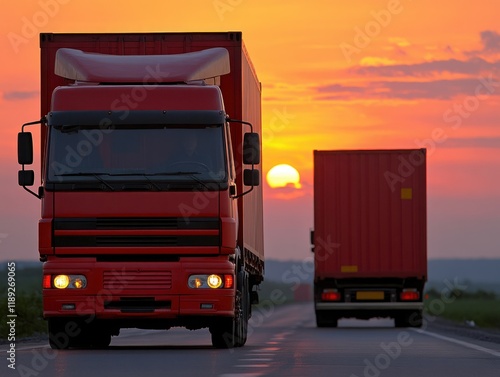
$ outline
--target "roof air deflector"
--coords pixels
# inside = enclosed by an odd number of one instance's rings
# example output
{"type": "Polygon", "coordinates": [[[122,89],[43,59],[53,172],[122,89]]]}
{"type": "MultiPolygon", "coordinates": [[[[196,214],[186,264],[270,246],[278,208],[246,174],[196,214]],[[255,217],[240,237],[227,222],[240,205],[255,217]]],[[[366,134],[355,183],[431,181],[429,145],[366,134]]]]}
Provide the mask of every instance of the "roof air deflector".
{"type": "Polygon", "coordinates": [[[84,52],[80,50],[65,48],[59,49],[56,54],[55,73],[59,76],[77,81],[105,83],[142,83],[151,85],[157,83],[177,83],[216,78],[230,72],[229,52],[224,48],[218,47],[195,52],[181,54],[161,55],[113,55],[84,52]]]}

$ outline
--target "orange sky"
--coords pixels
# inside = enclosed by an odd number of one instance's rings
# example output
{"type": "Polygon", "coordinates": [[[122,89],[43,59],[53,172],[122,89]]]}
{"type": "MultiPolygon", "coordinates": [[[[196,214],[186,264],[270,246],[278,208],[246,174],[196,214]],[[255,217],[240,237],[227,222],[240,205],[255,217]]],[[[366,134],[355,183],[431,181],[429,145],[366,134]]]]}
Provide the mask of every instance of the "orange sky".
{"type": "Polygon", "coordinates": [[[3,124],[0,130],[0,175],[1,179],[0,260],[10,258],[37,259],[37,223],[40,202],[17,186],[16,135],[22,123],[39,118],[39,55],[38,32],[101,32],[220,31],[241,30],[263,87],[264,175],[276,164],[286,163],[295,167],[302,176],[300,189],[265,189],[266,253],[268,257],[302,259],[309,257],[308,231],[312,224],[312,149],[413,148],[428,147],[429,257],[499,257],[500,249],[497,235],[500,228],[500,126],[500,27],[498,21],[500,5],[496,0],[467,1],[393,0],[376,1],[356,0],[348,2],[335,0],[300,1],[228,0],[142,1],[131,7],[120,1],[74,0],[28,0],[4,6],[1,28],[2,73],[0,83],[0,108],[3,124]]]}

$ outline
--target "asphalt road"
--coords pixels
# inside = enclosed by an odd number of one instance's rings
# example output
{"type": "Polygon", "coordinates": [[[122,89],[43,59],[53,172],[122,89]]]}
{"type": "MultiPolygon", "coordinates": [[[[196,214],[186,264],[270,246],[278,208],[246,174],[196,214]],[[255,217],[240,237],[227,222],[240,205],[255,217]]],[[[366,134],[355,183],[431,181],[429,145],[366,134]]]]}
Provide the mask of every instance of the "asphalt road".
{"type": "Polygon", "coordinates": [[[500,342],[489,342],[444,331],[430,322],[426,322],[423,329],[395,329],[392,320],[383,319],[366,321],[340,320],[338,328],[316,328],[312,303],[305,303],[278,307],[269,306],[265,309],[255,311],[251,323],[250,334],[246,347],[230,350],[219,350],[212,347],[208,330],[189,331],[181,328],[164,331],[123,330],[121,336],[113,338],[110,348],[103,350],[72,350],[58,351],[52,350],[44,343],[16,343],[15,370],[8,367],[8,345],[0,345],[3,356],[0,362],[0,376],[21,376],[74,377],[117,376],[123,377],[182,376],[255,377],[259,376],[344,377],[378,376],[411,377],[500,377],[500,342]]]}

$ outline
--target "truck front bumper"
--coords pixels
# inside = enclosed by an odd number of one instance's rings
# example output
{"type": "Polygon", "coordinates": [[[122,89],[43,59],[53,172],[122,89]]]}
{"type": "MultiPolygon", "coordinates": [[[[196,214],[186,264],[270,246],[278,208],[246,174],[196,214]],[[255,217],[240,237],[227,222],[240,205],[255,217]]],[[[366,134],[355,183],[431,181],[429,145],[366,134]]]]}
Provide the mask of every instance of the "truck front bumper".
{"type": "Polygon", "coordinates": [[[143,297],[123,296],[117,297],[109,296],[104,298],[97,296],[44,296],[44,317],[64,317],[91,316],[101,319],[136,318],[165,319],[173,319],[186,316],[234,316],[234,295],[217,295],[205,295],[173,296],[174,295],[149,297],[145,301],[143,297]]]}
{"type": "Polygon", "coordinates": [[[196,289],[188,287],[188,280],[191,275],[216,273],[222,275],[234,275],[234,264],[228,261],[227,255],[220,258],[181,258],[180,262],[138,262],[134,263],[98,262],[86,258],[50,260],[44,264],[44,275],[72,274],[86,276],[87,286],[81,289],[66,289],[44,288],[43,293],[44,318],[90,316],[100,319],[173,319],[204,316],[235,317],[235,288],[219,288],[215,289],[203,288],[196,289]]]}

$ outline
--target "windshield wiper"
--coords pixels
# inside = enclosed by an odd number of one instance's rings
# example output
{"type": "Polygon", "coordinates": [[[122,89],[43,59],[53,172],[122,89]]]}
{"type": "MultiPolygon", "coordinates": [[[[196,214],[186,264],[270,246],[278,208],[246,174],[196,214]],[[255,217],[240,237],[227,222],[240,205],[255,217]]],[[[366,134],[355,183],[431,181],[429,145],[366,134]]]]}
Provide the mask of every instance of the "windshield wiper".
{"type": "Polygon", "coordinates": [[[209,188],[207,184],[194,175],[197,174],[203,174],[201,173],[196,171],[192,172],[186,171],[179,171],[175,172],[161,172],[149,174],[149,175],[156,176],[176,176],[174,175],[182,176],[187,176],[201,185],[206,189],[209,190],[209,188]]]}
{"type": "Polygon", "coordinates": [[[82,129],[82,126],[78,125],[64,125],[60,126],[55,126],[54,128],[59,131],[63,133],[68,133],[77,132],[82,129]]]}
{"type": "Polygon", "coordinates": [[[146,178],[147,181],[159,191],[162,191],[161,187],[159,186],[153,181],[149,178],[147,174],[142,173],[140,174],[135,174],[141,176],[145,178],[146,178]]]}
{"type": "Polygon", "coordinates": [[[115,191],[114,187],[112,186],[101,177],[101,175],[109,175],[109,173],[100,173],[94,172],[96,173],[90,172],[80,172],[78,173],[73,173],[57,174],[54,176],[93,176],[112,191],[115,191]]]}
{"type": "Polygon", "coordinates": [[[163,175],[167,176],[172,175],[172,176],[177,175],[188,175],[201,174],[200,172],[194,171],[175,171],[171,172],[160,172],[147,174],[151,176],[163,175]]]}
{"type": "Polygon", "coordinates": [[[58,174],[55,176],[93,176],[113,191],[116,190],[102,178],[101,175],[114,176],[140,176],[145,177],[147,181],[159,191],[162,191],[161,187],[160,187],[145,174],[143,173],[119,173],[115,174],[102,172],[81,172],[77,173],[58,174]]]}

